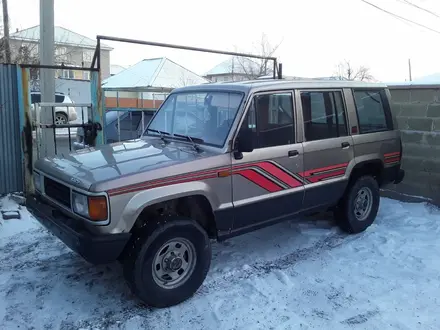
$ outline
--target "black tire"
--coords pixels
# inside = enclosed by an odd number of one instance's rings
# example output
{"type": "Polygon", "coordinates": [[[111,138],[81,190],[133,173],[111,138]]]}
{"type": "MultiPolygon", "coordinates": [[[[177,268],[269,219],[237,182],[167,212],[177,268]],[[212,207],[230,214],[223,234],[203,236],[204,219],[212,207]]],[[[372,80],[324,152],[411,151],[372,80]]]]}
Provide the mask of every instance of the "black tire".
{"type": "MultiPolygon", "coordinates": [[[[371,176],[362,176],[357,179],[347,190],[345,195],[335,211],[335,219],[341,229],[346,232],[352,234],[363,232],[374,222],[379,208],[380,200],[380,192],[378,182],[371,176]],[[372,203],[369,213],[365,213],[365,218],[361,220],[356,216],[356,211],[355,206],[356,202],[356,198],[359,192],[367,191],[371,191],[372,203]]],[[[359,212],[357,216],[360,216],[359,212]]]]}
{"type": "Polygon", "coordinates": [[[55,118],[59,117],[61,120],[61,117],[64,121],[64,124],[67,124],[68,122],[68,118],[66,114],[62,112],[56,112],[55,114],[55,118]]]}
{"type": "Polygon", "coordinates": [[[177,218],[173,219],[169,219],[165,222],[157,221],[144,227],[141,232],[135,234],[130,244],[125,252],[122,260],[125,278],[133,293],[146,304],[153,307],[162,308],[173,306],[178,304],[188,299],[196,292],[203,282],[209,270],[211,261],[211,245],[206,231],[195,221],[183,218],[177,218]],[[174,288],[164,288],[157,284],[153,269],[153,262],[156,255],[164,244],[170,240],[175,238],[185,239],[193,244],[196,257],[195,265],[192,272],[182,284],[174,288]]]}

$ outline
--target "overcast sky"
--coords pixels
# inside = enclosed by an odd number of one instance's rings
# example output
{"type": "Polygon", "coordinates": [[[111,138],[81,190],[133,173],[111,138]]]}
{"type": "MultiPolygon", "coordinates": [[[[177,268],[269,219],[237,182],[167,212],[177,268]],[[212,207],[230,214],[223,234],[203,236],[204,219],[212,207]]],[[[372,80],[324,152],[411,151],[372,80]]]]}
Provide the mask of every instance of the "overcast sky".
{"type": "MultiPolygon", "coordinates": [[[[398,19],[358,0],[273,0],[269,1],[231,0],[214,1],[190,0],[181,1],[115,0],[55,0],[55,24],[92,38],[99,34],[227,50],[239,50],[249,52],[257,52],[256,45],[264,32],[273,45],[283,41],[275,54],[283,64],[284,73],[288,75],[305,76],[328,76],[334,74],[337,63],[346,58],[354,64],[368,66],[376,79],[387,82],[408,80],[408,58],[412,58],[413,78],[440,72],[440,18],[406,4],[404,0],[368,0],[384,9],[439,31],[435,33],[398,19]]],[[[106,43],[115,48],[111,54],[111,63],[127,66],[146,58],[166,56],[201,75],[227,57],[216,55],[164,49],[145,46],[135,46],[119,43],[106,43]]],[[[9,0],[11,32],[39,24],[39,0],[9,0]]],[[[413,3],[432,11],[440,16],[440,0],[408,0],[413,3]]]]}

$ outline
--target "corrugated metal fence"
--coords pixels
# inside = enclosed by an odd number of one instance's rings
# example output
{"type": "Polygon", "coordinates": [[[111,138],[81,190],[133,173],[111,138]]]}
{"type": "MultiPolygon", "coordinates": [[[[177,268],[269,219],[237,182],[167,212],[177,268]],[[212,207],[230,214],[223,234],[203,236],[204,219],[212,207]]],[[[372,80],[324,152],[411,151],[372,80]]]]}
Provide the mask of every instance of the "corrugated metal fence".
{"type": "Polygon", "coordinates": [[[21,146],[20,125],[20,115],[18,95],[20,86],[18,80],[19,67],[15,65],[0,64],[0,195],[6,193],[23,191],[23,172],[21,146]]]}

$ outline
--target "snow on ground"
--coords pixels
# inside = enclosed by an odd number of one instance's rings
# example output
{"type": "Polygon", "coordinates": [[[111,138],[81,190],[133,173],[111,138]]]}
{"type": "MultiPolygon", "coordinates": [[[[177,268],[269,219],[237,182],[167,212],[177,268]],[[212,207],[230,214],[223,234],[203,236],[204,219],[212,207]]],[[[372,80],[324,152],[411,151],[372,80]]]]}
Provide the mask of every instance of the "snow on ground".
{"type": "MultiPolygon", "coordinates": [[[[146,307],[133,297],[124,283],[119,265],[93,266],[84,261],[47,232],[22,208],[22,219],[4,221],[0,227],[0,329],[253,329],[440,329],[440,283],[440,211],[425,204],[409,204],[382,198],[377,222],[362,234],[351,236],[342,233],[323,215],[316,217],[319,221],[287,222],[214,245],[211,270],[204,284],[193,298],[173,308],[157,310],[146,307]]],[[[10,200],[3,200],[3,209],[14,207],[10,200]]]]}

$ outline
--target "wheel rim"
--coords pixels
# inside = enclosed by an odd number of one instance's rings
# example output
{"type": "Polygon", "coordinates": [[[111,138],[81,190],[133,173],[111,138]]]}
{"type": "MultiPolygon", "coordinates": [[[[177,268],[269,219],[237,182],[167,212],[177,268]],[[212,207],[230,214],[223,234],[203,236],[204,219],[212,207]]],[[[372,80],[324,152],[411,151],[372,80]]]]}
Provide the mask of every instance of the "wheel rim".
{"type": "Polygon", "coordinates": [[[373,203],[373,194],[370,188],[366,187],[362,187],[358,192],[355,199],[354,204],[354,212],[357,219],[357,220],[362,221],[366,220],[366,219],[369,215],[371,211],[373,203]]]}
{"type": "Polygon", "coordinates": [[[55,124],[58,125],[66,124],[66,122],[67,122],[65,117],[61,115],[56,115],[55,120],[55,124]]]}
{"type": "Polygon", "coordinates": [[[157,285],[166,289],[172,289],[180,286],[187,281],[193,272],[196,264],[197,258],[194,245],[188,240],[184,238],[175,238],[163,244],[154,257],[152,267],[153,277],[157,285]]]}

